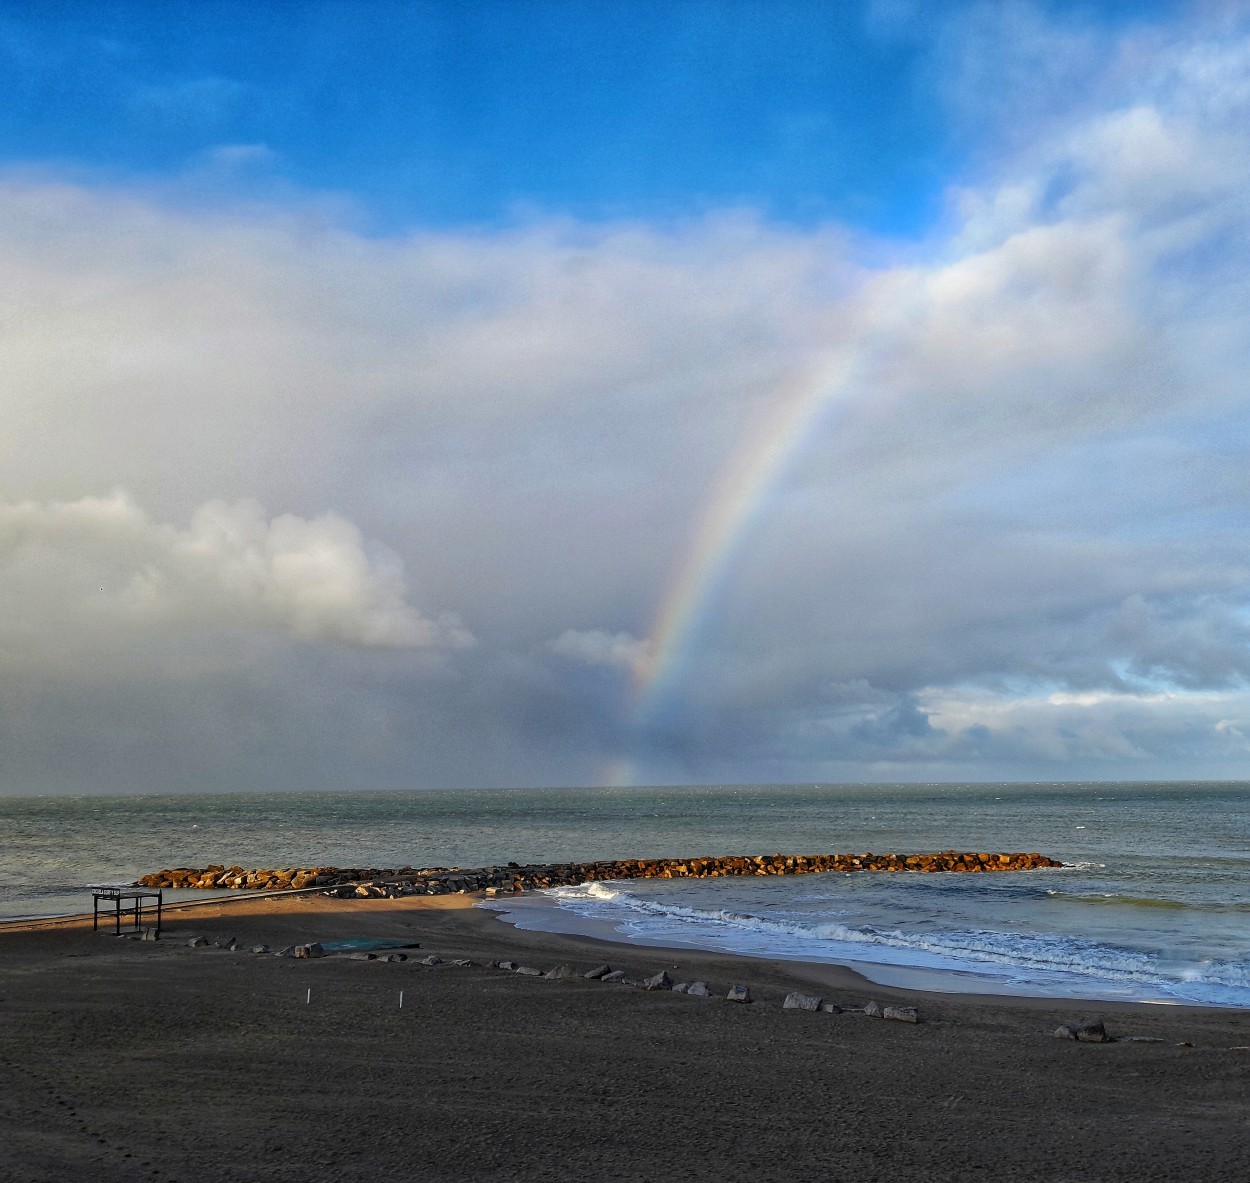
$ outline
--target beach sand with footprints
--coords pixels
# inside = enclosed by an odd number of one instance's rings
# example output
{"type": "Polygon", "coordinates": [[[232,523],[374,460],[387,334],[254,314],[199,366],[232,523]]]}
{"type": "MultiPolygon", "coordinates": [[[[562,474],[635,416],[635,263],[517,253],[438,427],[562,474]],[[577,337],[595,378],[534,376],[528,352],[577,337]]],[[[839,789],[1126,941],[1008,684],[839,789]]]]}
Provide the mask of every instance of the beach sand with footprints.
{"type": "Polygon", "coordinates": [[[17,1183],[167,1181],[534,1180],[749,1180],[922,1178],[928,1180],[1245,1180],[1250,1168],[1250,1011],[983,998],[883,989],[844,968],[629,946],[589,938],[517,930],[463,896],[341,900],[312,894],[213,900],[168,910],[160,942],[92,933],[90,920],[0,927],[0,1179],[17,1183]],[[404,961],[277,957],[249,949],[368,938],[416,942],[404,961]],[[1087,1043],[1055,1038],[1055,1030],[1100,1016],[1115,1042],[1087,1043]],[[664,971],[673,982],[707,982],[709,998],[633,985],[664,971]],[[892,1022],[863,1013],[867,1005],[918,1008],[919,1023],[892,1022]],[[824,1000],[838,1012],[784,1008],[794,991],[824,1000]],[[605,963],[625,973],[625,983],[590,980],[580,975],[605,963]],[[502,961],[546,972],[567,965],[561,979],[499,968],[502,961]],[[726,1000],[735,985],[749,990],[749,1004],[726,1000]]]}

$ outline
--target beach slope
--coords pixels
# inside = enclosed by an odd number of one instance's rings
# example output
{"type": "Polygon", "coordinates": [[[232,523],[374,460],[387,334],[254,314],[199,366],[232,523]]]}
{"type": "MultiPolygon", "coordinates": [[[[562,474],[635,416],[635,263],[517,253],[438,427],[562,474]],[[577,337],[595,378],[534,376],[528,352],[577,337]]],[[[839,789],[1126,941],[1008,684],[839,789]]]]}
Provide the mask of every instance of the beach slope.
{"type": "Polygon", "coordinates": [[[845,969],[627,946],[580,937],[517,930],[460,897],[368,901],[279,896],[199,904],[171,914],[161,942],[119,940],[78,924],[0,929],[0,1179],[24,1183],[142,1180],[200,1181],[501,1180],[750,1180],[923,1178],[929,1180],[1250,1179],[1250,1049],[1250,1012],[918,995],[871,985],[845,969]],[[186,944],[193,935],[280,947],[307,941],[373,937],[420,942],[402,964],[335,957],[299,960],[186,944]],[[589,981],[534,978],[487,965],[506,958],[546,971],[563,962],[583,971],[605,962],[638,979],[665,969],[674,980],[707,980],[716,996],[706,999],[589,981]],[[781,1008],[792,989],[860,1009],[867,1001],[920,1006],[919,1025],[781,1008]],[[1055,1027],[1091,1013],[1102,1015],[1111,1034],[1161,1041],[1079,1044],[1052,1037],[1055,1027]],[[723,1001],[734,983],[750,987],[749,1006],[723,1001]],[[473,965],[421,965],[427,953],[473,965]]]}

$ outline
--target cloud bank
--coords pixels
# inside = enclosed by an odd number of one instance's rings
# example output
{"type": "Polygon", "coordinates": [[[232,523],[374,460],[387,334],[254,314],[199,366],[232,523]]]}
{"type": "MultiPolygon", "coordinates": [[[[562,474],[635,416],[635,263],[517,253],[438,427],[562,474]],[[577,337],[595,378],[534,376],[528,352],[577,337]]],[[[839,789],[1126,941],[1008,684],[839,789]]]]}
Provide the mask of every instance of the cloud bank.
{"type": "Polygon", "coordinates": [[[0,181],[0,360],[7,378],[0,449],[0,584],[4,665],[4,792],[145,780],[152,787],[591,783],[625,763],[647,781],[1240,775],[1249,725],[1250,557],[1246,547],[1250,340],[1250,28],[1233,9],[1119,32],[1059,24],[1031,6],[962,9],[938,29],[931,51],[950,116],[982,134],[978,164],[951,186],[944,221],[919,242],[876,242],[845,227],[794,229],[741,209],[669,224],[532,217],[502,230],[363,237],[312,200],[254,207],[194,204],[160,190],[13,174],[0,181]],[[635,683],[657,657],[655,623],[743,456],[771,467],[699,592],[664,694],[640,715],[635,683]],[[1029,66],[1056,54],[1086,80],[1029,66]]]}
{"type": "Polygon", "coordinates": [[[308,642],[333,642],[380,648],[471,645],[472,637],[452,615],[426,620],[407,601],[402,564],[394,553],[375,547],[370,555],[355,525],[331,513],[311,520],[285,513],[268,521],[256,502],[210,502],[196,509],[186,529],[155,521],[123,492],[106,497],[87,497],[71,502],[0,503],[0,572],[9,611],[2,626],[9,635],[0,661],[40,661],[39,641],[53,636],[63,646],[67,633],[75,633],[79,644],[90,644],[92,636],[115,643],[120,634],[139,635],[222,628],[275,631],[308,642]]]}

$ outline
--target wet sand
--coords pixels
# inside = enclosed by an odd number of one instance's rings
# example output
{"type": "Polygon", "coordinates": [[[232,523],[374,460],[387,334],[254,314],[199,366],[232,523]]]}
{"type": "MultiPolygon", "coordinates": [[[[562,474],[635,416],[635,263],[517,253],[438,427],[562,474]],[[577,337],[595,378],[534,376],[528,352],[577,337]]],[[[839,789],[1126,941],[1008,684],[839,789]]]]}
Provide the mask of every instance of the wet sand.
{"type": "Polygon", "coordinates": [[[406,1180],[785,1180],[802,1179],[1239,1180],[1250,1178],[1250,1049],[1250,1011],[921,994],[869,984],[848,969],[622,945],[583,937],[517,930],[458,896],[358,901],[294,895],[203,903],[169,913],[163,941],[139,942],[92,934],[90,923],[0,927],[0,1181],[18,1183],[143,1180],[198,1182],[406,1180]],[[308,940],[388,936],[421,942],[402,965],[331,958],[305,961],[186,946],[192,934],[279,947],[308,940]],[[484,967],[505,957],[546,969],[565,961],[584,971],[603,961],[641,978],[664,968],[676,979],[706,979],[719,996],[710,1000],[583,981],[559,983],[484,967]],[[919,1005],[920,1025],[780,1009],[791,989],[804,989],[848,1008],[870,1000],[919,1005]],[[1055,1026],[1098,1013],[1113,1035],[1152,1036],[1163,1043],[1077,1044],[1052,1038],[1055,1026]],[[424,954],[473,959],[473,967],[420,966],[424,954]],[[748,985],[757,1001],[742,1007],[722,1000],[735,983],[748,985]]]}

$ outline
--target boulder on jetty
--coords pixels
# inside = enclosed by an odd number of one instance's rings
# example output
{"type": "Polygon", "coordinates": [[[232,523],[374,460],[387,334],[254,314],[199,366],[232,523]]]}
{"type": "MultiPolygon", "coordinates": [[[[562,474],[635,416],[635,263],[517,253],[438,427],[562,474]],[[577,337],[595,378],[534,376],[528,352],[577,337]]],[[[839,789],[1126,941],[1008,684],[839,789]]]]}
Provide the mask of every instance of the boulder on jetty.
{"type": "Polygon", "coordinates": [[[268,869],[213,864],[203,868],[169,868],[139,878],[137,886],[168,888],[232,889],[256,891],[321,890],[340,897],[383,898],[475,892],[496,895],[590,882],[650,878],[703,878],[873,871],[928,873],[982,873],[1031,870],[1063,865],[1058,861],[1037,853],[948,852],[921,853],[703,856],[692,858],[633,859],[520,865],[515,863],[474,868],[362,868],[320,867],[268,869]]]}

